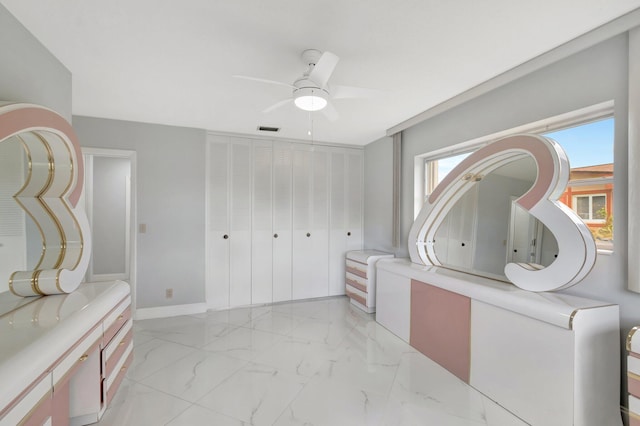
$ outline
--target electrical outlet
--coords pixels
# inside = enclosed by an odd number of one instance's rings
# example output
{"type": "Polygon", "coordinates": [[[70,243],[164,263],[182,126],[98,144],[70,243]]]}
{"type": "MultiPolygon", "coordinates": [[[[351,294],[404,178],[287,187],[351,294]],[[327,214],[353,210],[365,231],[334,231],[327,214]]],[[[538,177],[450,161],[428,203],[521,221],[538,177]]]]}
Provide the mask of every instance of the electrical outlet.
{"type": "Polygon", "coordinates": [[[167,299],[171,299],[173,296],[173,289],[171,288],[167,288],[165,292],[165,295],[167,299]]]}

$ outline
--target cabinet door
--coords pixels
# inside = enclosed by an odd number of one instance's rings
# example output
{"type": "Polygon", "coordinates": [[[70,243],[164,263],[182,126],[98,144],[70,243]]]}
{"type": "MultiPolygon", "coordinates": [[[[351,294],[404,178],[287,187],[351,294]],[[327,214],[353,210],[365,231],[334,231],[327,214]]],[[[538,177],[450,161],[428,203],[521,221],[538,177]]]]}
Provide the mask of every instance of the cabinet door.
{"type": "Polygon", "coordinates": [[[251,259],[252,271],[251,304],[271,303],[273,299],[272,290],[273,235],[272,230],[272,144],[268,141],[253,141],[253,147],[252,210],[252,255],[251,259]]]}
{"type": "Polygon", "coordinates": [[[411,283],[410,314],[410,344],[422,353],[445,368],[465,382],[469,384],[470,372],[470,360],[471,300],[467,297],[412,279],[411,283]]]}
{"type": "Polygon", "coordinates": [[[250,142],[243,140],[235,140],[230,144],[231,154],[230,162],[231,166],[230,199],[230,232],[229,236],[230,276],[230,306],[239,306],[251,304],[251,198],[251,159],[252,155],[250,142]]]}
{"type": "Polygon", "coordinates": [[[206,262],[208,280],[206,288],[206,298],[209,308],[221,308],[229,306],[229,217],[229,169],[230,147],[226,140],[216,140],[210,142],[207,147],[208,159],[208,227],[209,233],[207,237],[209,248],[209,257],[206,262]]]}
{"type": "Polygon", "coordinates": [[[328,152],[316,147],[298,146],[293,149],[293,252],[292,293],[293,299],[301,299],[328,296],[328,185],[328,152]]]}
{"type": "Polygon", "coordinates": [[[273,247],[273,302],[292,300],[292,177],[292,148],[290,143],[273,142],[273,247]]]}
{"type": "Polygon", "coordinates": [[[330,237],[329,260],[329,295],[338,295],[345,294],[345,256],[347,249],[347,219],[346,204],[347,200],[346,189],[347,175],[345,150],[341,149],[336,149],[331,152],[330,160],[330,237]]]}
{"type": "Polygon", "coordinates": [[[347,251],[358,250],[362,250],[363,238],[363,183],[364,159],[363,151],[356,151],[348,150],[346,157],[346,203],[345,201],[346,210],[347,251]]]}
{"type": "Polygon", "coordinates": [[[312,269],[313,273],[313,290],[310,297],[326,297],[329,293],[329,151],[325,148],[316,147],[313,153],[313,229],[311,238],[313,245],[312,269]]]}

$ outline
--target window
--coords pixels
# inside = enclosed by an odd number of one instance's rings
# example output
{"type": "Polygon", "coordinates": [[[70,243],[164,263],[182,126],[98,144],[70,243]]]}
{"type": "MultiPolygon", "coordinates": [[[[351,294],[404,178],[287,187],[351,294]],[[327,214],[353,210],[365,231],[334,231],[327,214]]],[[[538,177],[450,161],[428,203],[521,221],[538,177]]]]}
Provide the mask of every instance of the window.
{"type": "Polygon", "coordinates": [[[567,154],[570,164],[570,180],[566,190],[558,200],[575,211],[585,222],[593,234],[599,249],[611,250],[613,246],[613,177],[614,169],[613,154],[614,132],[613,103],[607,102],[602,104],[569,113],[470,141],[436,152],[421,157],[424,169],[421,200],[416,196],[416,201],[421,203],[415,210],[417,215],[425,199],[454,167],[471,153],[497,139],[516,133],[536,133],[552,139],[561,145],[567,154]]]}
{"type": "Polygon", "coordinates": [[[574,209],[585,222],[593,222],[604,223],[607,217],[606,206],[606,194],[596,194],[594,195],[588,195],[574,196],[573,199],[574,209]]]}

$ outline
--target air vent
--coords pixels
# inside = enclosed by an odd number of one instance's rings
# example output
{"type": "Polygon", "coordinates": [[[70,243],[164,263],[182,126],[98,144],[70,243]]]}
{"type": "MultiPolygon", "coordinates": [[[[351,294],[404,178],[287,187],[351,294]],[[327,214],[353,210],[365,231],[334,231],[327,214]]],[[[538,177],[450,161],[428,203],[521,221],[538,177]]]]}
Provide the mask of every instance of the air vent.
{"type": "Polygon", "coordinates": [[[277,132],[281,129],[279,127],[261,126],[259,126],[258,129],[259,131],[272,132],[277,132]]]}

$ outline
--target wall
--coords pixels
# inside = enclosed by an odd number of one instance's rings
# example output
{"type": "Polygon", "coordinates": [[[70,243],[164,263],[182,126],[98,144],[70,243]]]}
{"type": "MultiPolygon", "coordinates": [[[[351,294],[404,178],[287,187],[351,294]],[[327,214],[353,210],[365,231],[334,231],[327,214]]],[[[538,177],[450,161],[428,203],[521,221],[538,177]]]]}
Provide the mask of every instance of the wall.
{"type": "Polygon", "coordinates": [[[15,101],[32,103],[42,105],[52,109],[71,121],[71,110],[72,82],[71,73],[30,33],[0,3],[0,101],[15,101]]]}
{"type": "Polygon", "coordinates": [[[373,248],[393,253],[392,240],[393,234],[392,230],[393,202],[392,194],[393,154],[393,141],[391,137],[386,137],[369,144],[365,148],[364,173],[365,188],[364,201],[364,248],[373,248]]]}
{"type": "Polygon", "coordinates": [[[199,303],[205,303],[205,148],[206,134],[204,130],[113,120],[74,116],[73,123],[82,146],[87,147],[135,150],[137,154],[137,221],[148,226],[145,234],[137,233],[137,307],[142,308],[199,303]],[[173,288],[173,298],[167,300],[164,293],[167,288],[173,288]]]}
{"type": "MultiPolygon", "coordinates": [[[[420,154],[598,103],[609,100],[615,100],[615,173],[614,184],[616,189],[615,206],[615,249],[612,255],[599,255],[595,267],[585,280],[566,292],[620,304],[621,310],[622,336],[633,326],[640,324],[640,311],[636,308],[640,302],[640,295],[627,290],[627,186],[628,80],[628,34],[622,34],[557,62],[440,114],[408,129],[403,132],[402,178],[403,182],[401,198],[402,208],[401,228],[403,240],[398,255],[407,257],[407,236],[413,220],[413,177],[414,157],[420,154]]],[[[371,187],[377,183],[366,182],[366,194],[378,198],[366,201],[369,205],[381,204],[391,194],[373,191],[371,187]]],[[[380,234],[380,230],[373,230],[367,227],[365,231],[365,242],[369,234],[380,234]]],[[[374,152],[379,148],[372,144],[365,148],[365,153],[374,152]]],[[[388,170],[386,179],[391,180],[392,173],[388,170]]],[[[381,247],[390,243],[380,242],[381,247]]]]}

